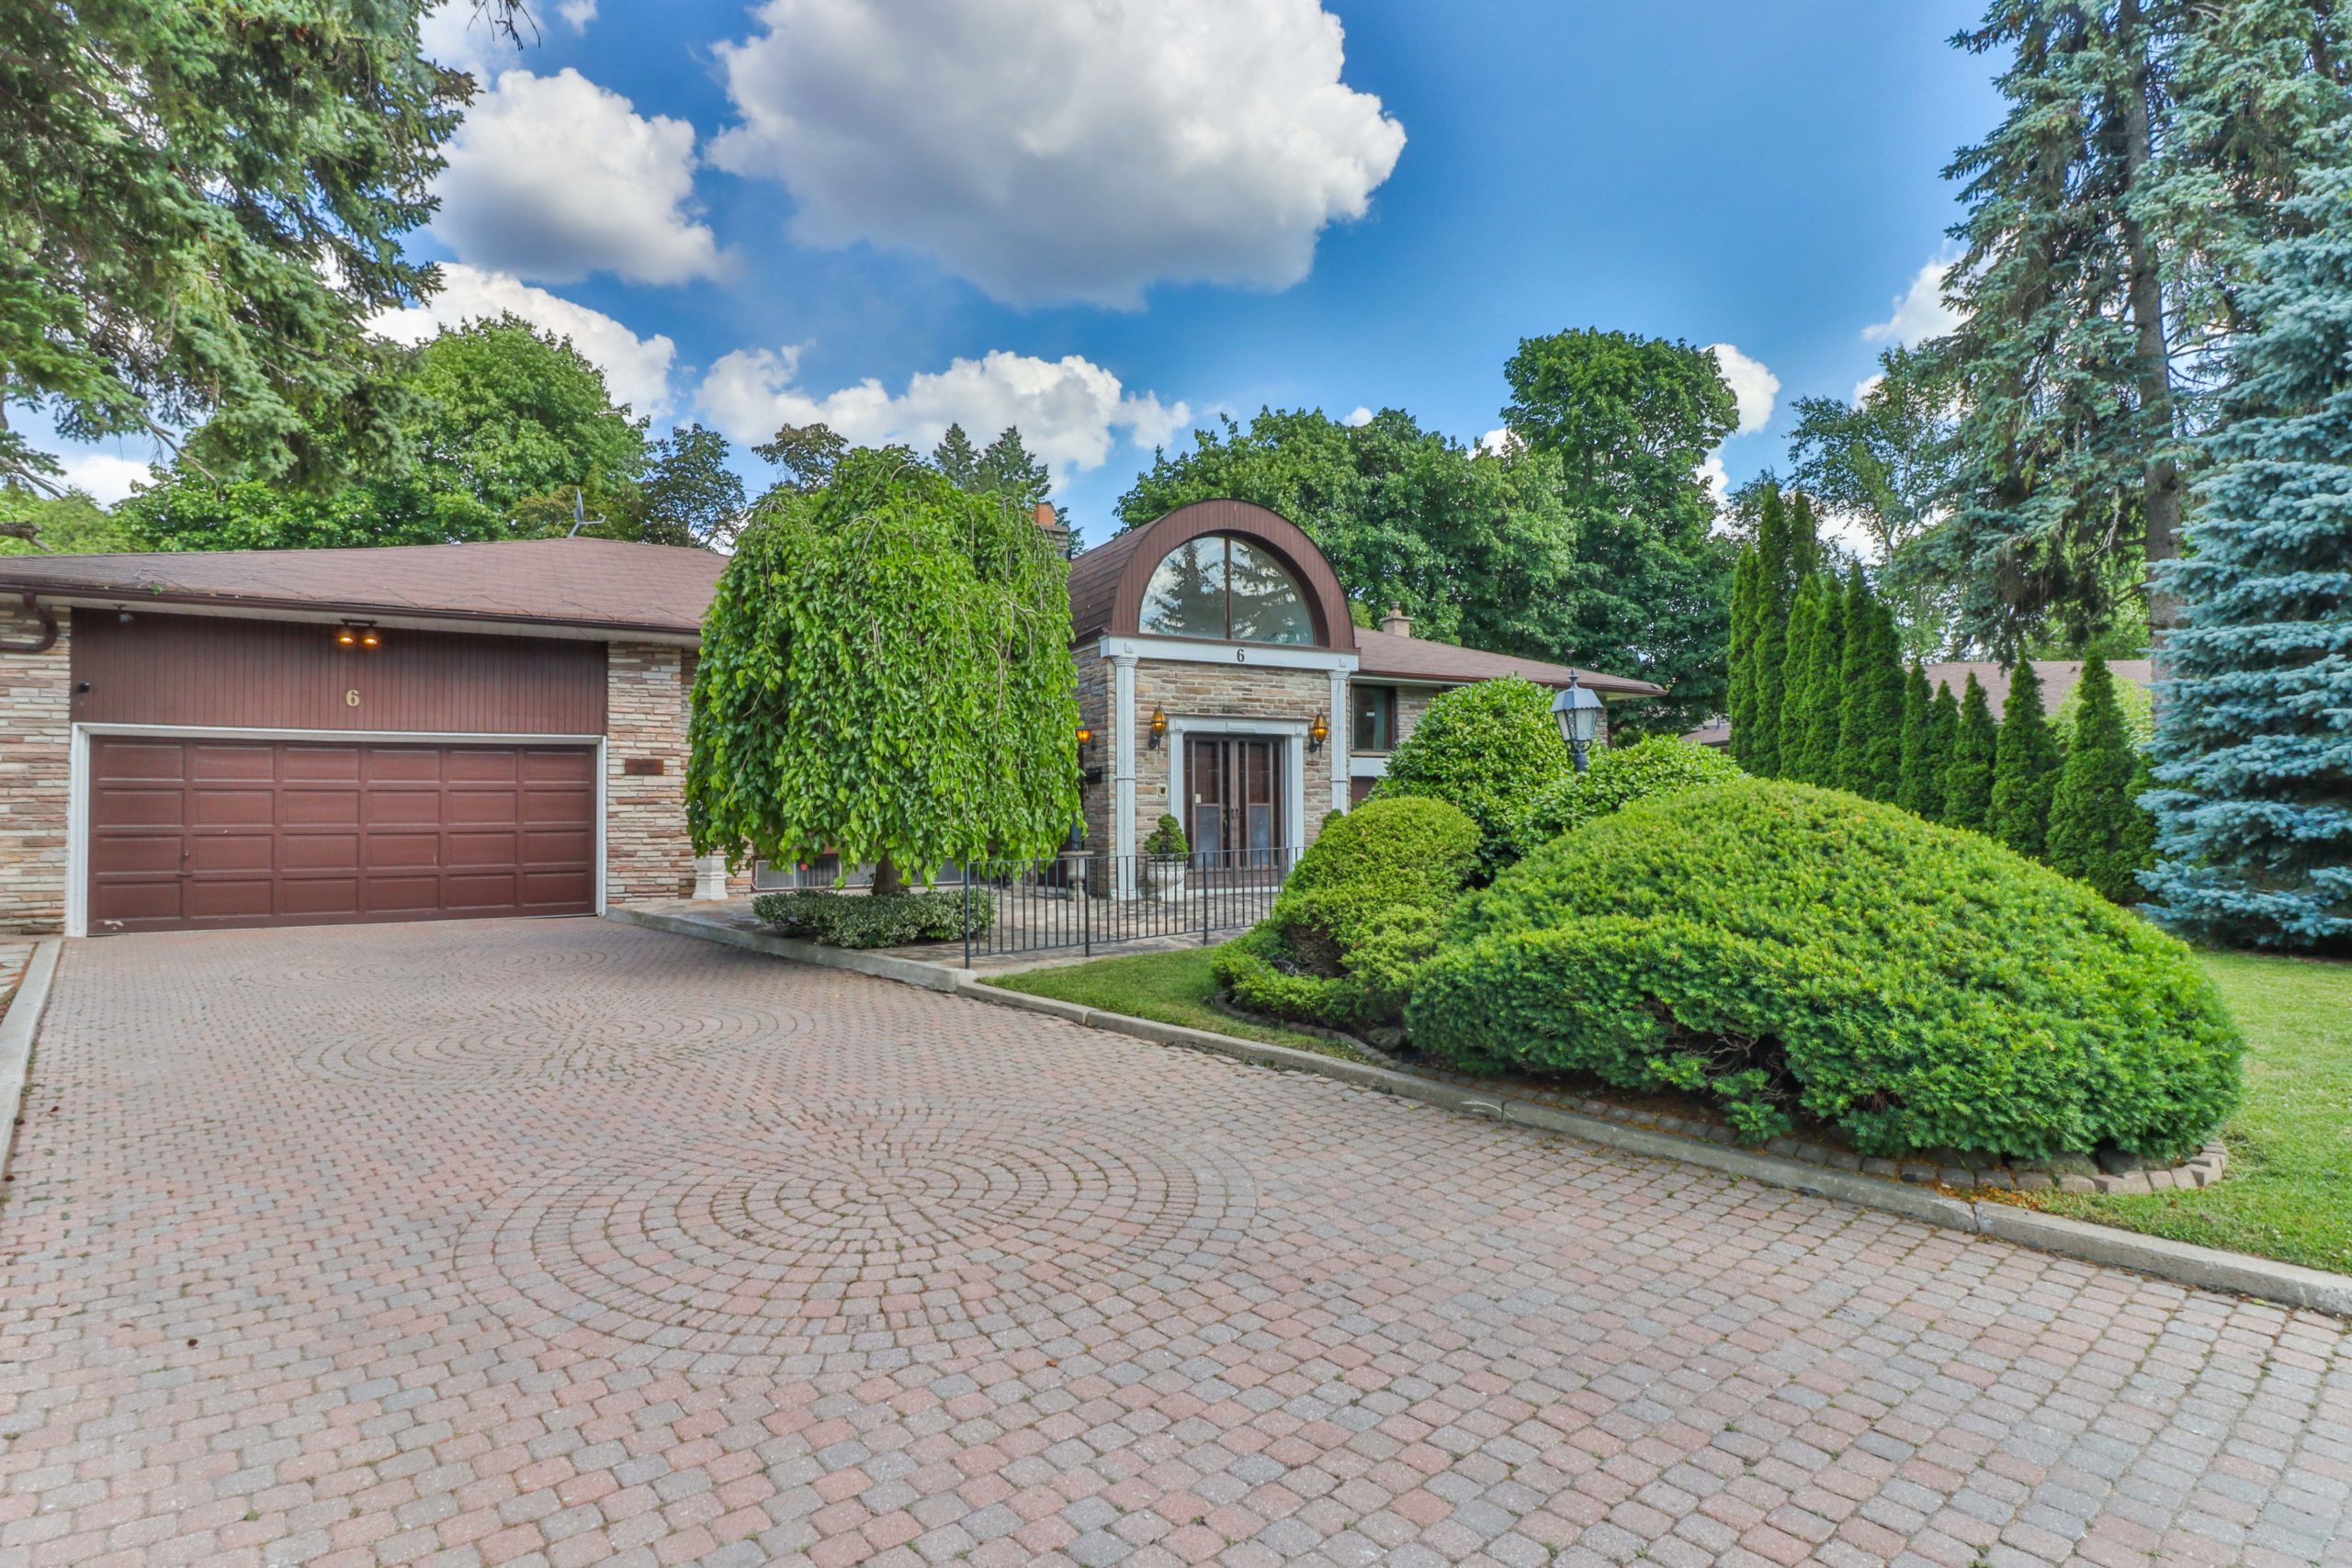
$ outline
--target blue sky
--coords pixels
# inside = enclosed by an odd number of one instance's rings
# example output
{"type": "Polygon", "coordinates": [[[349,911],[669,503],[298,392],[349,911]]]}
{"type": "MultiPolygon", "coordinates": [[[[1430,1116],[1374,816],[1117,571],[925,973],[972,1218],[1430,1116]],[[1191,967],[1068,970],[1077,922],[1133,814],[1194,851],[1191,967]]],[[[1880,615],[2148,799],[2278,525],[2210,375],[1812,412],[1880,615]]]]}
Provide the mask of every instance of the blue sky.
{"type": "MultiPolygon", "coordinates": [[[[448,292],[386,329],[416,336],[437,320],[507,305],[569,333],[658,425],[697,416],[746,439],[785,418],[824,417],[857,439],[924,438],[955,416],[982,440],[1010,416],[1055,465],[1075,521],[1095,539],[1156,438],[1178,442],[1217,410],[1400,408],[1469,441],[1498,425],[1502,364],[1520,336],[1591,325],[1736,347],[1747,424],[1720,456],[1732,481],[1779,462],[1796,395],[1850,392],[1883,343],[1933,327],[1933,271],[1956,210],[1942,164],[1995,121],[1991,65],[1944,42],[1975,8],[1946,0],[1430,6],[1426,0],[1119,0],[541,1],[539,39],[515,52],[448,12],[428,22],[428,47],[487,83],[443,180],[444,214],[415,249],[451,265],[448,292]]],[[[117,491],[130,465],[83,462],[76,472],[117,491]]]]}

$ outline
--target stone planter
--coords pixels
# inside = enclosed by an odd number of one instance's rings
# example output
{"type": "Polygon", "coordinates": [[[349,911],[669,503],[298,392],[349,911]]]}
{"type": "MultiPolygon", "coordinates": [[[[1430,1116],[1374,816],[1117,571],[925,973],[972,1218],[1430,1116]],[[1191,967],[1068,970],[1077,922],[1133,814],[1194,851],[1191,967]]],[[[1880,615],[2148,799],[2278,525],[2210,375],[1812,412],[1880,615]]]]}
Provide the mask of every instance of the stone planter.
{"type": "Polygon", "coordinates": [[[1150,896],[1160,902],[1175,902],[1183,898],[1187,885],[1187,857],[1183,855],[1167,855],[1154,854],[1146,856],[1146,877],[1150,896]]]}

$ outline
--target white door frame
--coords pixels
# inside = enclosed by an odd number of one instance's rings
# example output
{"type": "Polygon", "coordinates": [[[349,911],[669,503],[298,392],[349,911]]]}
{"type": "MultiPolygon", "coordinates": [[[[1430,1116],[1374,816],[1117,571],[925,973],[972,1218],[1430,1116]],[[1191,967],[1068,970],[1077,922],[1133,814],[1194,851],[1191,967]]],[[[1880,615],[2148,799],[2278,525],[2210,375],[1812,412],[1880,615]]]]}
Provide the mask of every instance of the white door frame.
{"type": "Polygon", "coordinates": [[[595,789],[594,909],[599,916],[606,911],[606,737],[600,735],[380,731],[202,727],[141,724],[76,722],[71,727],[67,840],[65,936],[86,937],[90,770],[89,741],[94,737],[385,744],[585,747],[594,753],[595,789]]]}
{"type": "Polygon", "coordinates": [[[1305,800],[1304,755],[1308,726],[1306,721],[1215,717],[1204,716],[1169,716],[1169,800],[1170,807],[1184,807],[1175,812],[1189,837],[1192,830],[1191,803],[1184,788],[1184,740],[1190,734],[1272,737],[1284,740],[1283,754],[1284,842],[1274,847],[1283,852],[1286,868],[1303,842],[1305,800]]]}

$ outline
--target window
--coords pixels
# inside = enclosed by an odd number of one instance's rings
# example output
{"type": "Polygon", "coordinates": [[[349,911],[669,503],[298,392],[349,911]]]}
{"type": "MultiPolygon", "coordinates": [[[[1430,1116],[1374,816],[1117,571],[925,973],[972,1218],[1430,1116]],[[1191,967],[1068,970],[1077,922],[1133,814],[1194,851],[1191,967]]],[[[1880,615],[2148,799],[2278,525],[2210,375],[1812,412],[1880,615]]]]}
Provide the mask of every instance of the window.
{"type": "Polygon", "coordinates": [[[1355,685],[1351,687],[1353,723],[1352,750],[1386,753],[1395,745],[1396,688],[1377,685],[1355,685]]]}
{"type": "Polygon", "coordinates": [[[1148,583],[1138,621],[1145,633],[1227,640],[1310,646],[1316,641],[1312,615],[1297,584],[1271,556],[1242,540],[1210,535],[1186,542],[1162,559],[1148,583]]]}

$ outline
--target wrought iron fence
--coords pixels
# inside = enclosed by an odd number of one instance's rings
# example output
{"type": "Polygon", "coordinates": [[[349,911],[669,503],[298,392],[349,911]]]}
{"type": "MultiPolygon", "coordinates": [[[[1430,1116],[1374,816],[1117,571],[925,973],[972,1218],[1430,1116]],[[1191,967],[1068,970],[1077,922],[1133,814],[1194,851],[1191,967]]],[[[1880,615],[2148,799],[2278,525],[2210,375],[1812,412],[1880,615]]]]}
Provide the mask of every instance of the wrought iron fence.
{"type": "Polygon", "coordinates": [[[1298,853],[1294,848],[1269,848],[1226,852],[1198,851],[1187,855],[1112,854],[1073,851],[1049,859],[975,863],[957,871],[966,901],[964,961],[1071,948],[1086,951],[1143,940],[1195,937],[1205,945],[1221,933],[1245,929],[1264,918],[1298,853]]]}

